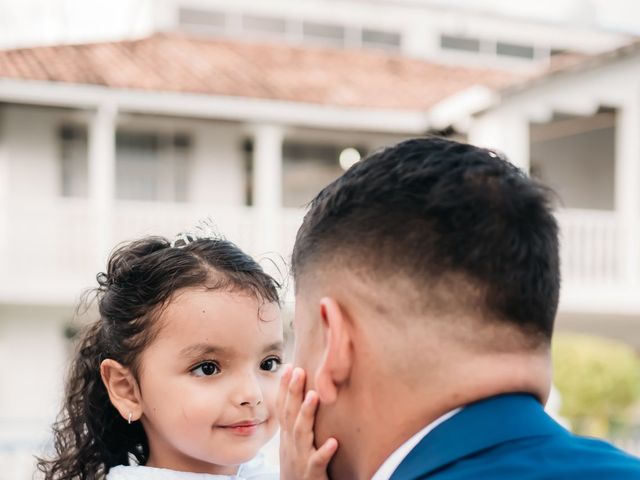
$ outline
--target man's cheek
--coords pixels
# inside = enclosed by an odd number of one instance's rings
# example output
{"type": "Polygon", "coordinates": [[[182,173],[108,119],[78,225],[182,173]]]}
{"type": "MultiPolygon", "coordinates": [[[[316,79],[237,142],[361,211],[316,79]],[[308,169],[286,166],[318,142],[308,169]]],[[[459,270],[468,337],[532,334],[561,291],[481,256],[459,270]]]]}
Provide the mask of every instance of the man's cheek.
{"type": "Polygon", "coordinates": [[[331,417],[327,410],[329,406],[324,405],[320,402],[316,415],[314,425],[314,441],[316,448],[322,445],[330,436],[335,435],[335,431],[329,426],[328,421],[331,417]]]}
{"type": "Polygon", "coordinates": [[[309,348],[304,344],[304,340],[300,338],[296,338],[294,348],[294,357],[293,362],[294,366],[302,368],[306,370],[306,366],[308,362],[308,358],[307,357],[309,348]]]}
{"type": "Polygon", "coordinates": [[[305,384],[306,390],[313,389],[313,383],[314,371],[311,367],[311,364],[309,356],[309,350],[303,346],[300,342],[296,342],[294,351],[294,355],[293,366],[302,368],[305,372],[306,376],[306,380],[305,384]]]}

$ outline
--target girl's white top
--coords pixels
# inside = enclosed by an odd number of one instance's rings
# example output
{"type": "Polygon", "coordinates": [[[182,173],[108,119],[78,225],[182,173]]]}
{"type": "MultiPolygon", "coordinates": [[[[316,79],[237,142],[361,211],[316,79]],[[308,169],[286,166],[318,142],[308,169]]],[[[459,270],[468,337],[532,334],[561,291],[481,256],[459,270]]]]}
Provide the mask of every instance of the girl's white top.
{"type": "Polygon", "coordinates": [[[183,472],[160,468],[141,466],[117,466],[110,469],[106,478],[108,480],[279,480],[279,471],[274,467],[265,463],[263,456],[260,455],[252,460],[240,466],[236,475],[220,475],[197,473],[183,472]]]}

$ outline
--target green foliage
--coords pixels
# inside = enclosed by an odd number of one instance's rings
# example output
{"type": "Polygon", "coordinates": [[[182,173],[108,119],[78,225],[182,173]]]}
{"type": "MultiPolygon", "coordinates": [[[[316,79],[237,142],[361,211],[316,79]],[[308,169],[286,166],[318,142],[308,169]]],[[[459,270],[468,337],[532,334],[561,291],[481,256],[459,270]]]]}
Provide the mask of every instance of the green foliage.
{"type": "Polygon", "coordinates": [[[599,436],[607,436],[613,423],[627,423],[633,405],[640,399],[640,359],[632,348],[621,342],[591,336],[572,334],[557,334],[553,342],[554,382],[562,397],[561,415],[570,421],[573,428],[577,433],[599,436]]]}

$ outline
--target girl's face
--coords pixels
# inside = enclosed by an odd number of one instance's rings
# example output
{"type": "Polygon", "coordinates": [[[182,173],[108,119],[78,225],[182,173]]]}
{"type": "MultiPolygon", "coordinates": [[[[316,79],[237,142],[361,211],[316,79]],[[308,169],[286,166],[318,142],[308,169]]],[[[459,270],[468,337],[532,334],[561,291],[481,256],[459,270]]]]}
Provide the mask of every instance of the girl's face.
{"type": "Polygon", "coordinates": [[[141,420],[148,438],[150,450],[148,465],[182,471],[224,474],[235,474],[238,465],[251,459],[276,432],[277,422],[275,407],[283,349],[282,324],[277,304],[266,304],[246,294],[192,288],[184,290],[175,295],[160,315],[158,336],[141,354],[139,383],[142,411],[141,420]]]}

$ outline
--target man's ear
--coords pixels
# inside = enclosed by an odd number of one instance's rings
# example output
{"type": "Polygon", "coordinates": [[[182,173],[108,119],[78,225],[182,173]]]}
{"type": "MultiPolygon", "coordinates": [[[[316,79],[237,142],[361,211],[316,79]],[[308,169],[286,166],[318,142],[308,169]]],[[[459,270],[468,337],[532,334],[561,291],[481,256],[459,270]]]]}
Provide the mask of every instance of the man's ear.
{"type": "Polygon", "coordinates": [[[325,297],[320,300],[320,308],[322,333],[325,337],[323,357],[316,372],[315,379],[315,387],[322,403],[331,403],[335,401],[340,386],[348,380],[351,373],[352,365],[351,335],[345,312],[339,303],[331,297],[325,297]]]}
{"type": "Polygon", "coordinates": [[[142,415],[142,409],[140,393],[137,382],[129,368],[125,367],[118,362],[112,359],[106,359],[101,362],[100,369],[101,378],[107,390],[111,402],[125,420],[138,420],[142,415]]]}

